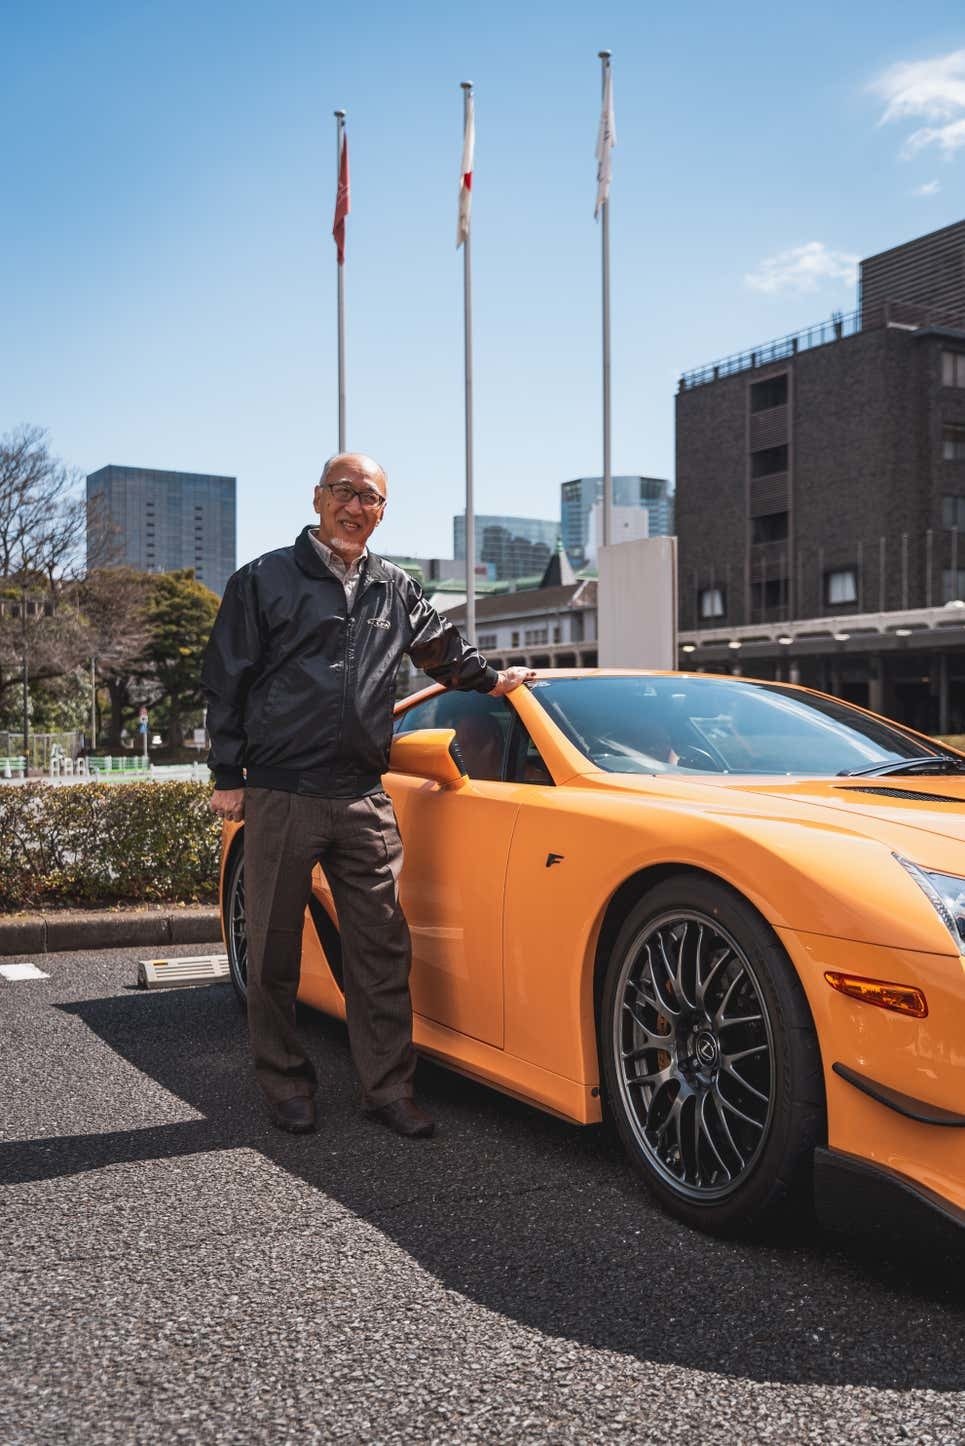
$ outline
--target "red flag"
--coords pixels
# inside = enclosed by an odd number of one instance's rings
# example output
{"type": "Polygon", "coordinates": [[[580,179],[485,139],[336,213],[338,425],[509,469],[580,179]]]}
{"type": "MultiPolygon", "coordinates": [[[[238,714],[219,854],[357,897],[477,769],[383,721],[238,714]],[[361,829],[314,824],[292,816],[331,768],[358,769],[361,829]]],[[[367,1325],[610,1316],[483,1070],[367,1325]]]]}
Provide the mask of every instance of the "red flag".
{"type": "Polygon", "coordinates": [[[343,132],[336,200],[332,233],[337,249],[337,261],[339,265],[344,265],[345,239],[345,218],[350,212],[350,186],[347,135],[343,132]]]}

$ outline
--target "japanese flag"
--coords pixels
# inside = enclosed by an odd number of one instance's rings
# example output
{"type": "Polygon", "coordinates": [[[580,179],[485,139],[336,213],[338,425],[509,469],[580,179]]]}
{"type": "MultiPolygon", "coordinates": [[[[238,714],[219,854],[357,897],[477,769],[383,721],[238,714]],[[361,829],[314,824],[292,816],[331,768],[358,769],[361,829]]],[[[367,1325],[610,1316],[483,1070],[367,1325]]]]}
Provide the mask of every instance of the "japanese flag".
{"type": "Polygon", "coordinates": [[[602,108],[596,149],[597,169],[597,190],[594,214],[597,218],[601,209],[608,199],[612,172],[611,153],[616,143],[615,124],[612,94],[612,71],[608,65],[605,76],[602,108]]]}
{"type": "Polygon", "coordinates": [[[467,101],[460,179],[457,230],[457,248],[465,242],[470,232],[473,163],[475,135],[474,120],[474,98],[470,91],[467,101]]]}

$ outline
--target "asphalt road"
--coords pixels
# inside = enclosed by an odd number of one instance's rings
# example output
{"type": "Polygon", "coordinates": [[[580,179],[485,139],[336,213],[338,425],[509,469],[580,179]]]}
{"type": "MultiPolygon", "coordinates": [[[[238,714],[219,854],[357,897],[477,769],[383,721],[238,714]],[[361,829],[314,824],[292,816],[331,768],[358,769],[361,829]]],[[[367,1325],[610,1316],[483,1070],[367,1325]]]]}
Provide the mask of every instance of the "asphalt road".
{"type": "Polygon", "coordinates": [[[761,1243],[722,1243],[693,1234],[657,1212],[603,1129],[579,1130],[428,1065],[420,1065],[420,1095],[441,1122],[436,1140],[405,1143],[360,1116],[343,1027],[306,1012],[303,1023],[322,1078],[322,1128],[315,1137],[285,1137],[267,1126],[247,1067],[243,1022],[228,985],[150,993],[134,990],[137,950],[49,956],[49,979],[0,984],[0,1443],[251,1442],[724,1442],[965,1442],[965,1293],[961,1263],[913,1248],[841,1240],[804,1225],[761,1243]]]}

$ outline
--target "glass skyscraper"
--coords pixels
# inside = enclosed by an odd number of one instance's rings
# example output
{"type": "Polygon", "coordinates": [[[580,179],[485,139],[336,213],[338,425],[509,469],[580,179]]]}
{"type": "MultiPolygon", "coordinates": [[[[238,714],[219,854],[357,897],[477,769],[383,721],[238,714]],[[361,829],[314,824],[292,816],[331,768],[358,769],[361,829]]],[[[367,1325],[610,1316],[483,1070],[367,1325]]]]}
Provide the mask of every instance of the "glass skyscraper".
{"type": "MultiPolygon", "coordinates": [[[[509,579],[542,573],[555,548],[560,529],[557,521],[482,514],[475,514],[475,562],[493,563],[496,579],[509,579]]],[[[453,517],[453,550],[455,559],[464,561],[466,556],[465,513],[453,517]]]]}
{"type": "Polygon", "coordinates": [[[109,564],[130,566],[145,572],[165,572],[192,567],[198,579],[219,596],[236,567],[236,478],[110,465],[87,476],[87,533],[88,565],[95,565],[101,558],[109,564]]]}
{"type": "MultiPolygon", "coordinates": [[[[590,516],[594,503],[603,497],[603,477],[583,477],[561,483],[561,523],[563,544],[574,566],[580,566],[585,562],[590,516]]],[[[612,478],[613,490],[612,501],[614,506],[641,506],[648,510],[649,536],[672,535],[674,530],[674,501],[668,480],[636,475],[619,475],[612,478]]]]}

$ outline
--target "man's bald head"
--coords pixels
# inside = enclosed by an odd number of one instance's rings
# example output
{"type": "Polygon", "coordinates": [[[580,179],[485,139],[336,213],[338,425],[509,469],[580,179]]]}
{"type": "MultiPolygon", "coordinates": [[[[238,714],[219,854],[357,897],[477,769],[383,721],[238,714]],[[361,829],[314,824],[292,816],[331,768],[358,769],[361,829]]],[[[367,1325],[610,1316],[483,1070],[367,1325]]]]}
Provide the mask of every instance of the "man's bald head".
{"type": "Polygon", "coordinates": [[[342,452],[334,454],[325,461],[319,481],[319,485],[325,484],[334,470],[346,466],[363,471],[383,495],[387,495],[387,474],[384,468],[367,454],[342,452]]]}

